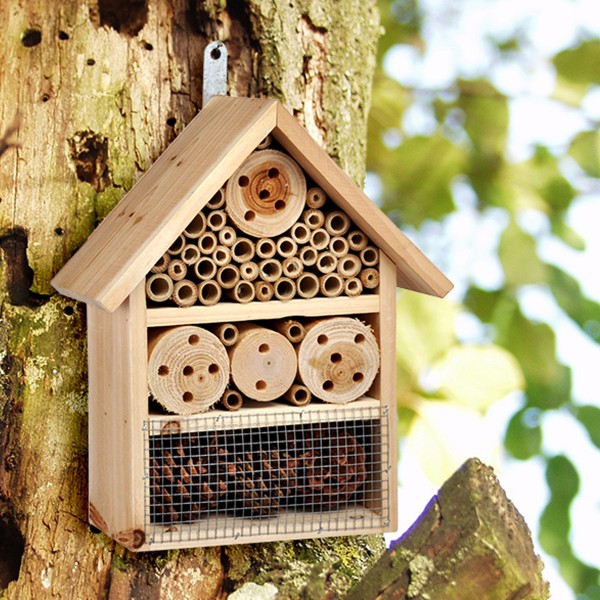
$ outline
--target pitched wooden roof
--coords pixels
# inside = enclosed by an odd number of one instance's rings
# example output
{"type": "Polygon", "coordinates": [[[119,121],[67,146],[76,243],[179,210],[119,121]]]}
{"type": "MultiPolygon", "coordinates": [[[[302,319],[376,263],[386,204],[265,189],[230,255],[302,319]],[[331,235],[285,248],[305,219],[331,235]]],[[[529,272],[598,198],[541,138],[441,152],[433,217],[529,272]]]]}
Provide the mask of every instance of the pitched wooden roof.
{"type": "Polygon", "coordinates": [[[270,132],[305,171],[396,265],[398,286],[436,296],[445,296],[453,285],[388,218],[374,204],[318,145],[279,102],[273,100],[223,97],[215,97],[190,123],[101,223],[85,243],[52,280],[52,285],[62,294],[113,312],[120,305],[197,213],[229,178],[243,161],[270,132]]]}

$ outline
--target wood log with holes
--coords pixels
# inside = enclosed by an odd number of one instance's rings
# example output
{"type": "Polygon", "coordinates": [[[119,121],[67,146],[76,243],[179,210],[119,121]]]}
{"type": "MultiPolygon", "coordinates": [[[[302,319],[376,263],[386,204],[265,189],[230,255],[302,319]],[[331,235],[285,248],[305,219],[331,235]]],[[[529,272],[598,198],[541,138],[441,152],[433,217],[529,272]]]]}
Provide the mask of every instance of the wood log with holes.
{"type": "Polygon", "coordinates": [[[304,207],[306,194],[306,181],[302,171],[294,160],[279,151],[267,149],[253,152],[228,181],[226,188],[226,203],[229,216],[236,226],[242,231],[254,237],[273,237],[281,234],[292,226],[299,218],[304,207]]]}
{"type": "Polygon", "coordinates": [[[237,343],[228,349],[231,362],[231,374],[233,382],[244,396],[260,401],[270,401],[282,396],[294,382],[297,370],[297,363],[296,354],[292,345],[286,337],[275,331],[254,324],[242,324],[238,327],[240,331],[237,343]]]}
{"type": "Polygon", "coordinates": [[[196,326],[180,326],[171,328],[150,330],[148,346],[148,381],[150,390],[154,398],[168,411],[184,415],[203,412],[221,399],[229,380],[230,368],[228,356],[224,346],[216,336],[207,330],[196,326]]]}
{"type": "Polygon", "coordinates": [[[298,354],[298,373],[303,384],[307,386],[313,395],[327,402],[342,404],[357,399],[368,391],[379,369],[379,349],[375,337],[370,328],[359,320],[347,317],[336,317],[317,321],[306,327],[307,332],[304,339],[297,348],[298,354]]]}

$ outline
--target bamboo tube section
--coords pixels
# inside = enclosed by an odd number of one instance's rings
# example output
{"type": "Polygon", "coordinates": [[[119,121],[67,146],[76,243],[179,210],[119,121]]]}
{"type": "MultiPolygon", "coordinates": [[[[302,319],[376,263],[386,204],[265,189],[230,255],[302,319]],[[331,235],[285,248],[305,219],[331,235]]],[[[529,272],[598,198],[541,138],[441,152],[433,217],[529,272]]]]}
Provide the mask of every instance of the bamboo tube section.
{"type": "Polygon", "coordinates": [[[318,257],[318,253],[316,249],[311,246],[306,246],[301,249],[299,253],[299,257],[302,262],[304,266],[309,267],[315,265],[318,257]]]}
{"type": "Polygon", "coordinates": [[[170,255],[168,253],[164,253],[158,260],[152,268],[150,273],[166,273],[168,265],[171,259],[170,255]]]}
{"type": "Polygon", "coordinates": [[[232,256],[232,252],[230,248],[226,246],[222,245],[217,245],[212,255],[213,260],[217,267],[222,267],[230,263],[232,256]]]}
{"type": "Polygon", "coordinates": [[[185,235],[180,234],[173,242],[167,251],[171,256],[180,254],[186,243],[185,235]]]}
{"type": "Polygon", "coordinates": [[[266,149],[270,147],[272,142],[272,137],[270,134],[265,137],[257,147],[256,149],[258,150],[262,150],[266,149]]]}
{"type": "Polygon", "coordinates": [[[227,216],[224,210],[213,210],[207,214],[207,225],[213,232],[217,232],[221,230],[225,227],[227,220],[227,216]]]}
{"type": "Polygon", "coordinates": [[[253,152],[228,181],[226,187],[226,206],[231,219],[240,230],[256,238],[279,235],[290,228],[299,218],[303,210],[306,196],[306,181],[302,171],[295,161],[285,154],[278,151],[268,149],[253,152]]]}
{"type": "Polygon", "coordinates": [[[269,259],[274,257],[277,251],[276,244],[272,239],[268,238],[260,238],[256,243],[256,255],[263,259],[269,259]]]}
{"type": "Polygon", "coordinates": [[[293,280],[287,277],[280,277],[274,284],[274,294],[277,299],[283,301],[288,301],[292,299],[296,294],[296,285],[293,280]]]}
{"type": "Polygon", "coordinates": [[[372,246],[366,246],[360,253],[360,258],[363,264],[367,267],[373,267],[377,265],[379,261],[379,253],[378,249],[372,246]]]}
{"type": "Polygon", "coordinates": [[[229,347],[234,345],[238,341],[239,335],[239,329],[235,324],[231,323],[223,323],[214,328],[214,332],[220,341],[225,347],[229,347]]]}
{"type": "Polygon", "coordinates": [[[150,390],[154,398],[168,411],[184,415],[205,411],[222,397],[228,383],[230,370],[228,356],[224,346],[215,335],[202,328],[193,326],[182,326],[152,332],[148,345],[149,360],[148,369],[148,379],[150,390]]]}
{"type": "Polygon", "coordinates": [[[146,294],[149,299],[155,302],[164,302],[170,299],[172,296],[174,286],[173,281],[166,273],[155,273],[148,278],[146,282],[146,294]]]}
{"type": "Polygon", "coordinates": [[[236,285],[240,279],[240,275],[239,268],[232,264],[228,264],[218,269],[216,277],[217,282],[221,287],[223,289],[233,289],[236,285]]]}
{"type": "Polygon", "coordinates": [[[247,262],[253,259],[255,254],[255,244],[249,238],[238,237],[237,241],[236,241],[232,247],[232,256],[233,260],[239,263],[247,262]]]}
{"type": "Polygon", "coordinates": [[[330,273],[322,276],[320,279],[320,290],[323,296],[328,297],[336,297],[342,294],[344,290],[344,280],[336,273],[330,273]]]}
{"type": "Polygon", "coordinates": [[[297,292],[300,297],[307,299],[315,297],[319,292],[320,286],[318,277],[314,274],[309,272],[305,272],[297,279],[297,292]]]}
{"type": "Polygon", "coordinates": [[[218,244],[216,235],[212,232],[207,231],[201,235],[198,239],[198,246],[201,253],[207,255],[211,255],[214,251],[218,244]]]}
{"type": "Polygon", "coordinates": [[[363,287],[362,283],[359,278],[355,277],[351,277],[346,280],[344,286],[344,292],[347,296],[352,297],[360,295],[363,291],[363,287]]]}
{"type": "Polygon", "coordinates": [[[281,262],[275,259],[265,259],[259,263],[259,275],[262,280],[272,283],[278,280],[282,276],[283,270],[281,262]]]}
{"type": "Polygon", "coordinates": [[[333,236],[342,236],[350,229],[350,219],[343,211],[333,211],[328,214],[325,220],[325,229],[333,236]]]}
{"type": "Polygon", "coordinates": [[[316,267],[320,273],[325,274],[331,273],[336,270],[338,260],[332,253],[328,251],[320,252],[317,259],[316,267]]]}
{"type": "Polygon", "coordinates": [[[302,217],[304,222],[308,227],[309,229],[314,230],[323,227],[325,220],[324,214],[321,210],[315,209],[308,209],[303,212],[302,217]]]}
{"type": "Polygon", "coordinates": [[[349,233],[347,237],[350,249],[353,251],[359,252],[365,248],[368,244],[368,239],[366,235],[362,231],[358,230],[354,230],[349,233]]]}
{"type": "Polygon", "coordinates": [[[284,336],[277,332],[259,326],[246,324],[240,327],[239,339],[236,344],[228,349],[231,365],[231,374],[234,384],[244,396],[260,401],[269,401],[282,396],[294,382],[297,369],[296,354],[292,345],[284,336]]]}
{"type": "Polygon", "coordinates": [[[218,267],[216,263],[213,258],[206,256],[202,256],[199,260],[194,266],[194,272],[197,278],[201,281],[213,279],[216,275],[218,267]]]}
{"type": "Polygon", "coordinates": [[[261,302],[268,302],[273,298],[274,294],[274,289],[272,284],[268,282],[264,281],[258,281],[254,283],[256,298],[258,300],[261,302]]]}
{"type": "Polygon", "coordinates": [[[212,279],[201,282],[198,286],[199,301],[202,305],[209,306],[215,305],[220,301],[222,294],[222,287],[212,279]]]}
{"type": "Polygon", "coordinates": [[[379,272],[374,268],[363,269],[360,273],[360,280],[365,289],[372,289],[376,288],[379,284],[380,279],[379,272]]]}
{"type": "Polygon", "coordinates": [[[291,404],[295,406],[304,406],[308,405],[311,401],[312,397],[311,393],[306,386],[299,384],[293,384],[290,388],[284,395],[284,399],[291,404]]]}
{"type": "Polygon", "coordinates": [[[326,204],[327,196],[321,188],[317,187],[311,187],[307,192],[306,199],[306,203],[309,208],[317,209],[321,208],[326,204]]]}
{"type": "Polygon", "coordinates": [[[212,198],[207,202],[206,207],[210,210],[217,210],[223,208],[225,205],[226,200],[225,193],[225,189],[223,188],[216,192],[212,198]]]}
{"type": "Polygon", "coordinates": [[[277,239],[276,246],[277,251],[282,258],[285,258],[293,256],[297,253],[298,249],[298,245],[291,237],[287,236],[283,236],[277,239]]]}
{"type": "Polygon", "coordinates": [[[327,402],[342,404],[356,399],[365,394],[372,384],[379,369],[379,348],[371,329],[358,320],[346,317],[338,317],[319,321],[308,327],[306,335],[298,348],[298,371],[300,379],[313,395],[327,402]]]}
{"type": "Polygon", "coordinates": [[[248,281],[242,279],[235,284],[234,288],[228,291],[229,297],[240,303],[247,303],[252,301],[255,297],[255,289],[252,283],[248,281]]]}
{"type": "Polygon", "coordinates": [[[287,277],[294,279],[298,278],[302,273],[304,269],[304,265],[300,259],[296,256],[290,256],[284,260],[282,264],[283,274],[287,277]]]}
{"type": "Polygon", "coordinates": [[[201,212],[196,215],[185,229],[184,234],[187,238],[192,239],[197,239],[200,235],[206,231],[206,218],[205,213],[201,212]]]}
{"type": "Polygon", "coordinates": [[[229,411],[236,411],[240,409],[243,405],[243,397],[238,390],[231,389],[227,389],[224,393],[222,398],[221,398],[220,402],[225,409],[229,411]]]}
{"type": "Polygon", "coordinates": [[[187,244],[183,249],[181,253],[181,259],[187,266],[194,265],[200,258],[200,251],[197,245],[193,244],[187,244]]]}
{"type": "Polygon", "coordinates": [[[194,305],[198,298],[198,286],[193,282],[187,279],[183,279],[174,284],[172,299],[180,307],[186,307],[194,305]]]}
{"type": "Polygon", "coordinates": [[[247,281],[251,282],[257,279],[259,274],[259,268],[257,264],[252,261],[247,261],[239,266],[241,278],[247,281]]]}
{"type": "Polygon", "coordinates": [[[333,255],[340,258],[348,254],[349,250],[349,246],[348,242],[345,237],[339,236],[335,236],[330,239],[329,248],[333,255]]]}
{"type": "Polygon", "coordinates": [[[220,244],[229,247],[233,246],[233,245],[237,239],[237,234],[234,228],[228,225],[227,225],[218,232],[218,240],[220,244]]]}
{"type": "Polygon", "coordinates": [[[330,239],[331,239],[329,234],[326,230],[322,228],[318,228],[313,231],[311,235],[310,243],[312,247],[319,251],[325,250],[329,245],[330,239]]]}
{"type": "Polygon", "coordinates": [[[275,324],[275,330],[286,337],[291,343],[296,344],[302,341],[306,334],[306,329],[299,321],[291,319],[283,321],[277,321],[275,324]]]}
{"type": "Polygon", "coordinates": [[[290,230],[290,237],[299,245],[307,244],[310,240],[311,231],[305,223],[301,222],[296,222],[290,230]]]}
{"type": "Polygon", "coordinates": [[[172,259],[169,264],[167,268],[167,273],[173,281],[180,281],[186,277],[188,268],[184,261],[180,259],[172,259]]]}
{"type": "Polygon", "coordinates": [[[359,257],[353,254],[347,254],[338,260],[337,270],[340,275],[345,278],[351,278],[356,277],[359,273],[362,267],[362,265],[359,257]]]}

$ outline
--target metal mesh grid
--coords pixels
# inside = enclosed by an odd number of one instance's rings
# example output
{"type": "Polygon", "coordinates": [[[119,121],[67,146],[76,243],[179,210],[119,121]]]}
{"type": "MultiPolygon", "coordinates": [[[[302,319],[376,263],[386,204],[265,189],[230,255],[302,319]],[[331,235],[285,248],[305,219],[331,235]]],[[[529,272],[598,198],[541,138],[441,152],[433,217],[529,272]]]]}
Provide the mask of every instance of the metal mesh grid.
{"type": "Polygon", "coordinates": [[[244,541],[248,538],[279,539],[382,530],[389,523],[389,466],[387,462],[387,449],[390,442],[387,410],[377,406],[353,408],[337,406],[316,411],[277,411],[261,409],[243,414],[218,414],[182,420],[151,419],[146,426],[145,461],[145,524],[146,538],[149,544],[178,543],[206,545],[244,541]]]}

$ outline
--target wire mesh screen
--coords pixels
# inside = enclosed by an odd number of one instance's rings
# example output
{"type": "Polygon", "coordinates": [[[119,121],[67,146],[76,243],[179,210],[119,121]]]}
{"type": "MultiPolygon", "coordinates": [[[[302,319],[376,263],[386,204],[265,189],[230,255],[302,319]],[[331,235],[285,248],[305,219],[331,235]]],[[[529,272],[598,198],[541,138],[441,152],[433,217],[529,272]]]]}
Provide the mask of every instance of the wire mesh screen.
{"type": "Polygon", "coordinates": [[[330,535],[382,530],[389,521],[389,466],[387,462],[387,449],[390,442],[388,416],[378,407],[363,408],[338,407],[319,411],[268,412],[197,417],[178,421],[151,419],[147,425],[146,456],[145,529],[149,543],[197,542],[201,545],[250,541],[245,538],[255,537],[279,539],[315,535],[330,535]]]}

